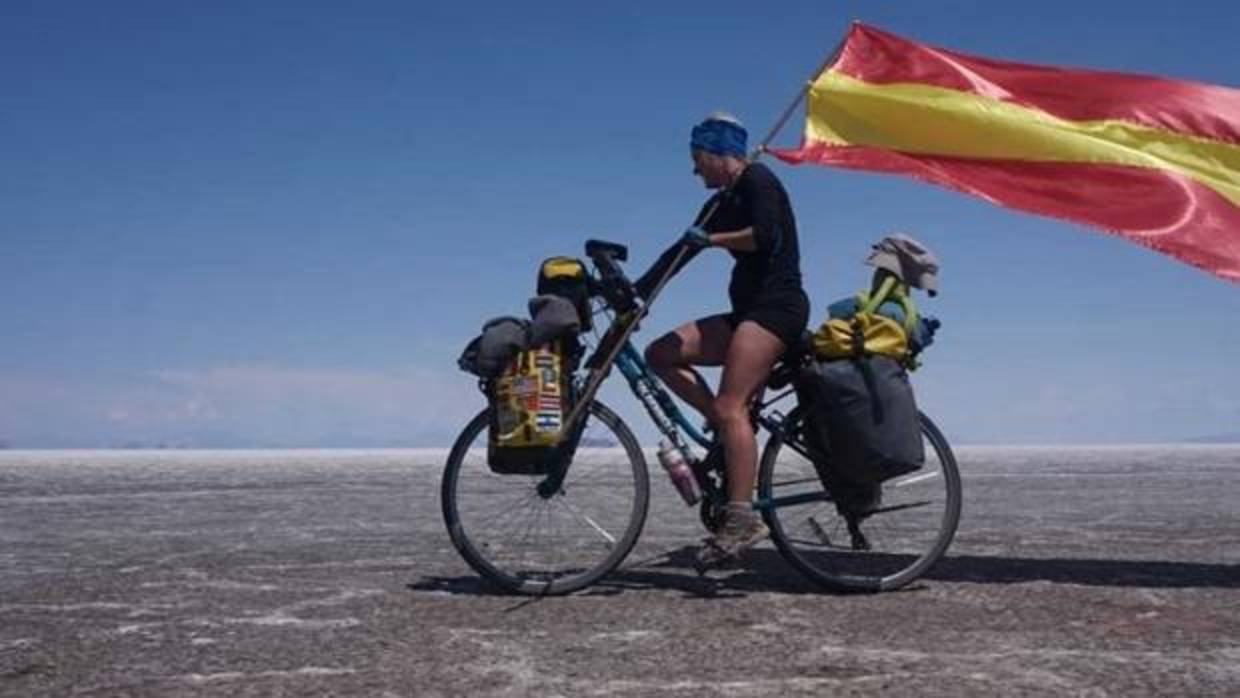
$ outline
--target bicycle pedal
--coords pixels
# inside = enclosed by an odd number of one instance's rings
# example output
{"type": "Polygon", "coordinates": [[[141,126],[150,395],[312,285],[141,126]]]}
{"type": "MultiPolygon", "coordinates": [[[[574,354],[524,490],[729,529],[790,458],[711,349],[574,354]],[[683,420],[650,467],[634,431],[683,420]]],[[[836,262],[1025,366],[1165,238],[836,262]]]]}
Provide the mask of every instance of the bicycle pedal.
{"type": "Polygon", "coordinates": [[[723,568],[726,558],[708,561],[700,560],[695,560],[693,564],[694,570],[699,578],[704,578],[710,572],[723,568]]]}
{"type": "Polygon", "coordinates": [[[709,571],[721,568],[738,557],[720,548],[707,539],[694,557],[694,567],[699,576],[703,576],[709,571]]]}

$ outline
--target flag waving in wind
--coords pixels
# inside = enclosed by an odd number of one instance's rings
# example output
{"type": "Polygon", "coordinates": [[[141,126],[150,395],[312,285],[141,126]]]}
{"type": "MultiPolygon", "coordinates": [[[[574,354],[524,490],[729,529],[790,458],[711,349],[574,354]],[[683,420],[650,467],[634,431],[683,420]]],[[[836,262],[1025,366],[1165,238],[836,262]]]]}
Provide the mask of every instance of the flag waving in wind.
{"type": "Polygon", "coordinates": [[[793,164],[806,162],[910,175],[1016,209],[1058,217],[1102,228],[1235,282],[1240,282],[1240,89],[1147,76],[1022,64],[972,56],[917,43],[862,24],[854,24],[836,59],[810,84],[803,142],[797,149],[770,149],[778,157],[793,164]]]}

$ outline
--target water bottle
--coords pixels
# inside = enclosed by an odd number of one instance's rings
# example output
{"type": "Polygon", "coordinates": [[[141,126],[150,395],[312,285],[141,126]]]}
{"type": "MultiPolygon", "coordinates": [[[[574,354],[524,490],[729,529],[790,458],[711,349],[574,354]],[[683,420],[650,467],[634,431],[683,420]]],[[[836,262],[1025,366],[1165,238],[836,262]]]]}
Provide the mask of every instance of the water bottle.
{"type": "Polygon", "coordinates": [[[681,451],[666,441],[662,441],[657,455],[660,463],[666,471],[681,497],[689,505],[695,505],[700,498],[695,478],[681,451]]]}

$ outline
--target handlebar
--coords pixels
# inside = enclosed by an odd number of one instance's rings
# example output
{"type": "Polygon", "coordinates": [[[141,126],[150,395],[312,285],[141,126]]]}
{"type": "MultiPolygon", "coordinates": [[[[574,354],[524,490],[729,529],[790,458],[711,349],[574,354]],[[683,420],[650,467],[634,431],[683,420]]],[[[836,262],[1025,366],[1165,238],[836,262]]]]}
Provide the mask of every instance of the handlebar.
{"type": "Polygon", "coordinates": [[[627,261],[627,247],[617,243],[598,240],[588,240],[585,246],[586,255],[593,261],[600,277],[591,289],[591,293],[603,297],[613,310],[620,313],[627,312],[636,307],[636,293],[631,282],[617,263],[627,261]]]}
{"type": "Polygon", "coordinates": [[[587,241],[585,246],[586,254],[597,263],[598,258],[614,259],[621,262],[627,261],[627,247],[622,244],[592,239],[587,241]]]}

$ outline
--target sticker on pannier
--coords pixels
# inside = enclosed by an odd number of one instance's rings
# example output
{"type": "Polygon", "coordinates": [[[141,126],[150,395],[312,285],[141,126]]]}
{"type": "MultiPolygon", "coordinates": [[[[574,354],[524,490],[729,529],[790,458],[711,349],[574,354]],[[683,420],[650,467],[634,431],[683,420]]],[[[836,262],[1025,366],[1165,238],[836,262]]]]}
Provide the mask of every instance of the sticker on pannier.
{"type": "Polygon", "coordinates": [[[488,464],[492,471],[501,474],[545,474],[553,461],[552,457],[561,438],[563,419],[567,415],[569,386],[567,365],[561,349],[562,343],[557,341],[545,346],[521,351],[515,355],[500,375],[491,382],[489,389],[492,408],[488,442],[488,464]]]}

